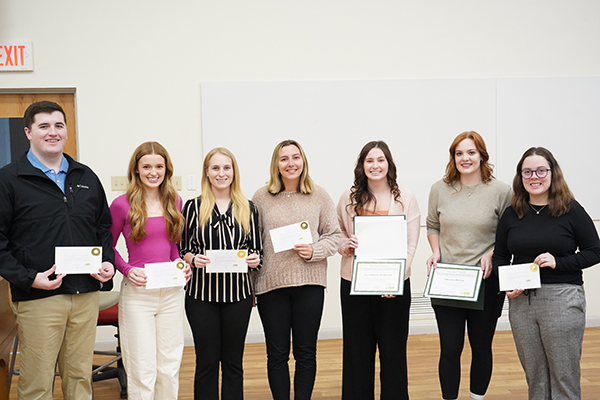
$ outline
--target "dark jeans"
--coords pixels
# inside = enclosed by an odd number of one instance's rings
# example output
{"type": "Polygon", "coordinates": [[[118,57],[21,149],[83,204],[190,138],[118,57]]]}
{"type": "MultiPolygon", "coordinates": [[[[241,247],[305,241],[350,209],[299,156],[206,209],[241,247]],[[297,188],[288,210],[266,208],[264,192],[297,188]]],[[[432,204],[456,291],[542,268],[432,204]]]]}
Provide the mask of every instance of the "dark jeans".
{"type": "Polygon", "coordinates": [[[408,400],[407,356],[406,350],[409,326],[409,314],[411,299],[410,280],[404,281],[404,295],[393,298],[384,298],[377,296],[350,295],[351,282],[343,279],[340,286],[343,326],[343,371],[342,400],[365,400],[374,399],[375,381],[375,361],[376,349],[379,348],[380,368],[381,400],[408,400]]]}
{"type": "Polygon", "coordinates": [[[461,356],[464,345],[465,322],[472,353],[472,358],[470,372],[470,392],[479,395],[484,395],[490,383],[493,365],[492,344],[498,319],[501,314],[502,307],[504,300],[504,291],[499,294],[497,279],[492,276],[484,281],[485,290],[484,310],[477,310],[437,305],[433,306],[435,312],[439,334],[441,351],[439,365],[439,376],[443,398],[448,399],[454,399],[458,397],[461,373],[461,356]]]}
{"type": "Polygon", "coordinates": [[[290,331],[292,336],[293,352],[295,362],[294,385],[294,400],[305,400],[311,398],[316,374],[316,350],[317,336],[322,316],[324,300],[324,290],[323,286],[308,285],[304,286],[277,289],[258,296],[257,301],[258,309],[265,333],[268,364],[268,378],[270,387],[274,400],[290,400],[290,392],[289,358],[290,348],[290,331]]]}
{"type": "Polygon", "coordinates": [[[194,384],[194,400],[219,400],[218,382],[219,378],[219,363],[222,371],[221,400],[243,400],[243,367],[242,362],[246,335],[253,301],[252,296],[241,301],[229,303],[209,302],[199,300],[186,296],[185,307],[188,320],[193,334],[196,357],[196,366],[194,384]]]}

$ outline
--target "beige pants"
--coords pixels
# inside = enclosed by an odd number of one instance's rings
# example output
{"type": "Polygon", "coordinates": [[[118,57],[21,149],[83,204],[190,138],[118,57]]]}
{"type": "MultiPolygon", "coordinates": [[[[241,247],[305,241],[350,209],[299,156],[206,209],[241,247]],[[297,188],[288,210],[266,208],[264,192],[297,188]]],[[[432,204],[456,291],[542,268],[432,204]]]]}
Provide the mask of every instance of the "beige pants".
{"type": "Polygon", "coordinates": [[[90,293],[69,295],[56,295],[47,298],[16,302],[18,330],[20,345],[20,356],[19,360],[20,374],[18,381],[18,399],[23,400],[51,400],[55,366],[58,360],[59,370],[62,380],[62,392],[65,400],[92,400],[91,376],[98,311],[99,292],[90,293]]]}

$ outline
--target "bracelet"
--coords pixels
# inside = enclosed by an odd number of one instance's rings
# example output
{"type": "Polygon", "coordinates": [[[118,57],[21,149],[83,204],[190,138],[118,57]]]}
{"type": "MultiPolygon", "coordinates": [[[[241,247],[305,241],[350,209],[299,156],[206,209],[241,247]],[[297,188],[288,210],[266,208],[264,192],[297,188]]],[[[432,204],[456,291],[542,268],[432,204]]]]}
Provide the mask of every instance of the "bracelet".
{"type": "Polygon", "coordinates": [[[195,256],[193,256],[192,259],[191,263],[192,267],[196,268],[195,261],[195,256]]]}

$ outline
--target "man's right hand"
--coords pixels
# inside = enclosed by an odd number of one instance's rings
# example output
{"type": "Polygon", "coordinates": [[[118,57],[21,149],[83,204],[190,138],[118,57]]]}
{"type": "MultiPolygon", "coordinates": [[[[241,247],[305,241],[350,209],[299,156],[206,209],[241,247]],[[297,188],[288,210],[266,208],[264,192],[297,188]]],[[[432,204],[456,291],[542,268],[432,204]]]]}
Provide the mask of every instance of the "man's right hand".
{"type": "Polygon", "coordinates": [[[49,279],[49,276],[55,272],[56,266],[57,265],[53,265],[50,269],[44,272],[37,273],[31,288],[46,290],[54,290],[61,286],[62,281],[66,274],[62,274],[56,275],[56,279],[52,280],[49,279]]]}

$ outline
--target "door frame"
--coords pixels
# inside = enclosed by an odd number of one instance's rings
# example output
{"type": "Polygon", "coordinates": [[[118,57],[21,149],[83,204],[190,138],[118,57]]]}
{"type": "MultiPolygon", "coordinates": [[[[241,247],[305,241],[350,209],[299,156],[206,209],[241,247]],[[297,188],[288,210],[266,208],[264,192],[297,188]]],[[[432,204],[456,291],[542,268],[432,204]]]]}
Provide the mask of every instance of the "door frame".
{"type": "Polygon", "coordinates": [[[67,125],[68,137],[64,152],[77,160],[78,158],[77,133],[76,102],[76,88],[12,88],[10,89],[0,89],[0,118],[14,117],[18,117],[22,118],[27,107],[33,102],[45,100],[53,101],[60,105],[64,110],[67,118],[67,125]]]}

